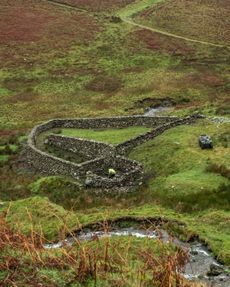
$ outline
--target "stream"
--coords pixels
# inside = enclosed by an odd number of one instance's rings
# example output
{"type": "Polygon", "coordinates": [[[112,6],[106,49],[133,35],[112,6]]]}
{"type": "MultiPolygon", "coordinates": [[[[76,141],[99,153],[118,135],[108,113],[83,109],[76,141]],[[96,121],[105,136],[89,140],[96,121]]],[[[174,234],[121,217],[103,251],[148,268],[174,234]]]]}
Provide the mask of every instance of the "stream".
{"type": "Polygon", "coordinates": [[[82,241],[86,241],[98,239],[106,237],[119,236],[134,236],[140,238],[148,238],[154,240],[160,238],[166,244],[170,242],[183,249],[188,251],[189,255],[189,262],[186,264],[185,269],[183,276],[189,280],[197,280],[205,283],[211,287],[230,287],[230,275],[223,271],[228,268],[219,263],[213,256],[210,251],[205,245],[198,241],[187,243],[188,242],[183,242],[176,238],[172,239],[168,233],[164,230],[147,230],[129,227],[130,228],[119,228],[117,227],[108,232],[102,231],[97,231],[87,230],[80,232],[76,233],[75,237],[68,237],[63,241],[51,244],[45,244],[44,248],[48,249],[52,249],[59,248],[65,246],[69,246],[73,245],[76,240],[82,241]]]}
{"type": "Polygon", "coordinates": [[[149,117],[158,116],[164,113],[173,111],[175,109],[171,106],[160,106],[158,107],[150,107],[145,110],[144,115],[144,116],[149,117]]]}
{"type": "MultiPolygon", "coordinates": [[[[158,106],[156,107],[150,107],[146,108],[143,115],[147,117],[150,117],[159,116],[165,113],[172,112],[175,108],[172,106],[158,106]]],[[[220,124],[226,123],[230,123],[230,118],[228,117],[223,117],[225,116],[220,117],[214,116],[216,117],[207,117],[207,119],[213,123],[220,124]]]]}
{"type": "MultiPolygon", "coordinates": [[[[43,245],[45,249],[54,249],[74,245],[78,241],[83,242],[107,237],[118,236],[133,236],[139,238],[148,238],[152,240],[161,239],[165,244],[172,243],[188,252],[189,257],[189,261],[185,266],[183,277],[191,281],[196,281],[205,283],[209,287],[230,287],[230,273],[228,268],[216,260],[208,247],[200,241],[196,240],[192,242],[184,242],[176,238],[172,238],[165,230],[159,229],[147,230],[139,227],[135,228],[133,227],[123,228],[116,226],[106,232],[102,230],[97,230],[97,228],[87,228],[80,232],[81,231],[76,232],[74,236],[68,236],[65,240],[53,243],[43,245]],[[228,270],[228,273],[225,271],[228,270]]],[[[173,111],[174,107],[172,106],[159,106],[157,107],[150,107],[145,110],[144,116],[148,117],[153,116],[158,116],[165,113],[173,111]]],[[[220,118],[211,118],[212,121],[220,123],[228,121],[230,119],[220,118]]]]}

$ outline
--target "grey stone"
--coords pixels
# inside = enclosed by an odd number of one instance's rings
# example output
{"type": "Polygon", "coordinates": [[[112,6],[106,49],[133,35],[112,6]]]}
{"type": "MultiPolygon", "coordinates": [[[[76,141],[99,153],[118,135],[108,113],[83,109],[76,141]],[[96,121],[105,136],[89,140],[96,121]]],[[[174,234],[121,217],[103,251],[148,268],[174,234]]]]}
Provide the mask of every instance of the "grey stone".
{"type": "Polygon", "coordinates": [[[224,272],[224,268],[220,265],[215,264],[211,264],[210,267],[210,271],[206,274],[209,276],[217,276],[223,273],[224,272]]]}
{"type": "Polygon", "coordinates": [[[107,118],[58,119],[55,119],[34,127],[30,134],[24,151],[25,159],[30,167],[43,174],[50,175],[59,175],[70,176],[81,181],[86,184],[87,177],[86,173],[90,170],[92,174],[89,176],[92,181],[87,180],[87,184],[91,184],[94,187],[109,189],[123,188],[128,191],[132,187],[142,183],[143,172],[143,168],[141,164],[135,161],[124,157],[130,150],[141,144],[158,136],[168,129],[184,124],[190,124],[199,118],[199,115],[192,115],[192,116],[180,119],[176,117],[156,117],[134,116],[107,118]],[[64,150],[81,153],[87,160],[79,164],[59,158],[38,149],[36,143],[38,136],[44,132],[54,128],[78,128],[91,129],[122,128],[131,126],[144,126],[153,128],[150,132],[140,135],[121,144],[115,147],[111,145],[95,141],[83,139],[66,137],[58,135],[50,135],[48,139],[48,144],[58,147],[64,150]],[[118,173],[119,170],[119,175],[113,178],[103,175],[102,170],[108,170],[108,166],[113,166],[118,173]]]}

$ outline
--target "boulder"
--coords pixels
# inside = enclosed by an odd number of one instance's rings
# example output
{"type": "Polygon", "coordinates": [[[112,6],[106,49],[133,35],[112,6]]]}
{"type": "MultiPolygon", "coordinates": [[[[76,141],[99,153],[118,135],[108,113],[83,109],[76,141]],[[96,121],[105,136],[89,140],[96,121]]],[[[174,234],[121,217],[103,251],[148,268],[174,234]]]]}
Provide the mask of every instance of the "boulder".
{"type": "Polygon", "coordinates": [[[223,273],[224,272],[224,268],[220,265],[218,265],[213,263],[210,265],[210,269],[207,274],[209,276],[217,276],[223,273]]]}

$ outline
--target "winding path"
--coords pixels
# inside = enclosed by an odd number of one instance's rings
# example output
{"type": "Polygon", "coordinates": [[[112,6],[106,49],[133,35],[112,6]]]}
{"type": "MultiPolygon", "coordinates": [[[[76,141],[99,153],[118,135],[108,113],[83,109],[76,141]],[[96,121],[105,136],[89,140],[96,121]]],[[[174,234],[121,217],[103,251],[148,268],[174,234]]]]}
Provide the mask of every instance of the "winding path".
{"type": "Polygon", "coordinates": [[[82,12],[88,12],[88,11],[82,8],[80,8],[70,4],[67,4],[63,2],[56,0],[43,0],[46,2],[53,4],[57,6],[66,8],[76,10],[82,12]]]}
{"type": "Polygon", "coordinates": [[[140,28],[154,32],[160,34],[174,38],[181,39],[185,41],[187,41],[201,44],[211,46],[224,48],[228,48],[229,49],[230,47],[225,45],[217,44],[211,42],[203,41],[195,39],[193,39],[178,35],[171,33],[147,26],[140,24],[137,23],[133,21],[131,17],[127,18],[123,17],[121,17],[121,20],[126,23],[140,28]]]}
{"type": "MultiPolygon", "coordinates": [[[[120,17],[123,22],[136,27],[147,30],[163,35],[174,38],[180,39],[186,41],[214,47],[225,48],[230,49],[230,46],[225,45],[221,44],[213,43],[212,42],[199,40],[186,37],[172,33],[168,32],[155,28],[151,27],[141,24],[137,23],[132,20],[132,16],[137,12],[135,11],[127,17],[121,16],[120,17]]],[[[76,10],[83,12],[90,12],[85,9],[76,7],[76,6],[69,4],[56,0],[44,0],[47,2],[58,6],[76,10]]]]}

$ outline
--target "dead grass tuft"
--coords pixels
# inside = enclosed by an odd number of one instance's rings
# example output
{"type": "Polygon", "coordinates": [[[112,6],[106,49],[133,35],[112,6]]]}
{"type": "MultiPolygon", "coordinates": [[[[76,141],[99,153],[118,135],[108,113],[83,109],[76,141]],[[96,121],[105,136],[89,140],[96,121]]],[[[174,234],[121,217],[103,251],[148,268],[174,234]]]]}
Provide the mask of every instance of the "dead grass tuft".
{"type": "MultiPolygon", "coordinates": [[[[133,243],[131,238],[124,242],[121,239],[113,240],[106,238],[99,240],[96,236],[93,241],[84,243],[80,242],[76,239],[76,246],[62,248],[57,252],[47,251],[43,249],[42,244],[44,240],[41,235],[39,236],[31,230],[30,236],[26,237],[18,232],[11,230],[7,225],[4,217],[0,216],[0,272],[4,272],[5,276],[1,277],[1,286],[19,286],[21,284],[25,284],[29,286],[44,286],[48,287],[55,286],[55,282],[46,276],[41,275],[40,270],[55,270],[58,272],[66,272],[65,282],[66,286],[74,282],[78,282],[84,284],[91,281],[96,286],[100,286],[100,282],[110,282],[112,286],[135,286],[146,286],[147,283],[160,287],[187,287],[196,286],[191,283],[186,283],[180,273],[188,259],[187,253],[179,249],[175,252],[169,250],[168,246],[159,241],[157,245],[158,255],[150,248],[148,249],[144,247],[140,248],[133,243]],[[136,262],[133,266],[132,262],[136,262]],[[114,277],[115,273],[118,276],[114,277]]],[[[104,231],[109,230],[108,222],[103,225],[104,231]]]]}

